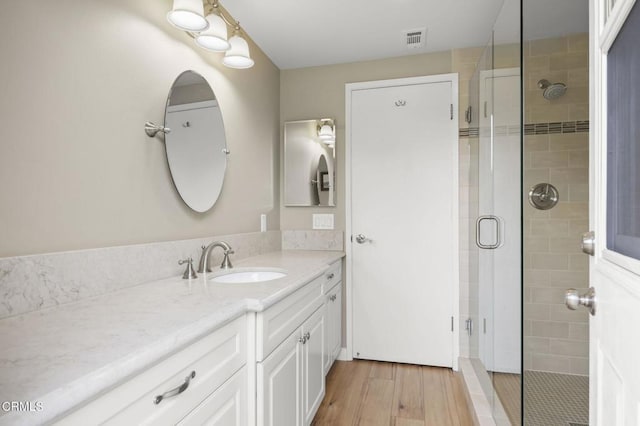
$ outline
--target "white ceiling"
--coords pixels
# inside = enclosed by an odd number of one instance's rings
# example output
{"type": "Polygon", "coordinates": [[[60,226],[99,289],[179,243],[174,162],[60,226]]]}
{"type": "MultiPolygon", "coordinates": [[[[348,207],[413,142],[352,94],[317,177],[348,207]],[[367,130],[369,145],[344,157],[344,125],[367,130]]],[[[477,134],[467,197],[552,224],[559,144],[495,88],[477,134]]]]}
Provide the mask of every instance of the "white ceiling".
{"type": "Polygon", "coordinates": [[[588,0],[524,0],[523,11],[523,27],[524,39],[529,40],[556,37],[564,35],[584,32],[588,32],[589,16],[589,4],[588,0]]]}
{"type": "MultiPolygon", "coordinates": [[[[222,5],[240,22],[242,27],[280,69],[286,69],[369,60],[484,45],[488,41],[504,0],[256,0],[222,0],[222,5]],[[403,31],[427,27],[426,46],[416,49],[409,49],[404,45],[403,31]]],[[[539,33],[546,34],[550,37],[587,30],[587,23],[581,16],[575,19],[576,10],[587,11],[587,0],[524,0],[531,5],[531,21],[535,18],[536,22],[530,26],[538,38],[539,33]]],[[[505,0],[514,3],[515,7],[504,8],[513,12],[506,20],[511,21],[510,38],[517,34],[519,0],[505,0]]]]}

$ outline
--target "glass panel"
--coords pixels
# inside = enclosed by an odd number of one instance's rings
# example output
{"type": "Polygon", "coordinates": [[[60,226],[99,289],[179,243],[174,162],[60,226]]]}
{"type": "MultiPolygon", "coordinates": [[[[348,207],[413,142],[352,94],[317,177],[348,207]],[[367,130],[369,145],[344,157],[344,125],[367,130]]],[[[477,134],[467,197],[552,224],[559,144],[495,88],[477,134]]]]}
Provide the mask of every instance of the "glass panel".
{"type": "MultiPolygon", "coordinates": [[[[493,416],[497,424],[520,425],[521,322],[521,208],[520,204],[521,146],[521,103],[519,2],[506,0],[494,26],[493,36],[483,52],[469,87],[472,109],[477,111],[469,128],[478,130],[477,137],[468,138],[473,160],[477,158],[477,174],[470,177],[477,181],[477,216],[471,225],[479,231],[474,237],[479,243],[474,252],[477,260],[477,299],[470,299],[472,316],[476,322],[476,336],[470,336],[470,354],[476,375],[491,406],[493,416]]],[[[474,293],[470,282],[470,293],[474,293]]]]}
{"type": "Polygon", "coordinates": [[[589,357],[589,316],[586,310],[569,311],[564,305],[564,290],[571,287],[584,288],[589,281],[588,256],[580,252],[581,233],[588,231],[589,215],[589,129],[588,2],[557,2],[558,8],[550,10],[547,4],[538,0],[523,0],[523,82],[524,104],[523,179],[523,323],[523,422],[527,425],[588,425],[589,357]],[[530,189],[541,182],[553,185],[559,193],[558,204],[546,210],[535,208],[528,199],[530,189]]]}
{"type": "Polygon", "coordinates": [[[607,225],[607,248],[636,259],[640,259],[640,125],[638,119],[640,112],[640,76],[637,71],[640,66],[640,52],[637,46],[640,35],[640,7],[636,3],[609,52],[607,62],[608,93],[607,110],[607,147],[608,155],[607,178],[608,186],[607,225]]]}

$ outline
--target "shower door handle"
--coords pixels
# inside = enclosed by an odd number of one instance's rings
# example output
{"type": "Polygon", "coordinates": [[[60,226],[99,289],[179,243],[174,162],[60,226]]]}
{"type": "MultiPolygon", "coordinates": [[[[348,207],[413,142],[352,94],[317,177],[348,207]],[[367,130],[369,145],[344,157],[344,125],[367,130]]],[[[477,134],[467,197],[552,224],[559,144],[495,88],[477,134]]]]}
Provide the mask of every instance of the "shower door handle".
{"type": "Polygon", "coordinates": [[[492,215],[485,215],[477,217],[479,218],[476,221],[476,244],[479,248],[484,249],[496,249],[502,246],[503,244],[501,228],[501,220],[499,217],[492,215]],[[496,235],[495,244],[483,244],[481,237],[481,223],[486,220],[491,220],[495,222],[496,230],[496,235]]]}

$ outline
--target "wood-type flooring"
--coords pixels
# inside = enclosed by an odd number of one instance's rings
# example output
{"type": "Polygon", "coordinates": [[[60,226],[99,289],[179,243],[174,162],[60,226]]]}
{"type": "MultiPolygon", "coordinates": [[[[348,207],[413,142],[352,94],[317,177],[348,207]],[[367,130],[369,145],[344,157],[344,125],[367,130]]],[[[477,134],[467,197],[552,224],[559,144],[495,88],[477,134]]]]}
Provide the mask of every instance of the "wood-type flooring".
{"type": "Polygon", "coordinates": [[[463,385],[461,377],[450,369],[433,367],[360,360],[355,360],[350,362],[336,361],[327,377],[326,395],[313,421],[312,426],[336,425],[389,426],[465,426],[474,424],[465,398],[463,385]]]}

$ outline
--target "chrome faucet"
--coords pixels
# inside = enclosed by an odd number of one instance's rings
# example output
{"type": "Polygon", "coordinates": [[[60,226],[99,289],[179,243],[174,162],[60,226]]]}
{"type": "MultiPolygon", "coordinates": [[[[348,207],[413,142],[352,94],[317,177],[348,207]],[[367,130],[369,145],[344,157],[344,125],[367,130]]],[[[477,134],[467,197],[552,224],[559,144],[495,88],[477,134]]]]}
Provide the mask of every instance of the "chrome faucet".
{"type": "Polygon", "coordinates": [[[198,272],[201,273],[208,272],[212,272],[211,261],[211,251],[216,247],[221,247],[224,251],[224,257],[220,269],[227,269],[234,268],[229,258],[229,254],[234,254],[234,252],[227,242],[221,241],[216,241],[203,248],[202,246],[202,252],[199,264],[198,272]]]}

